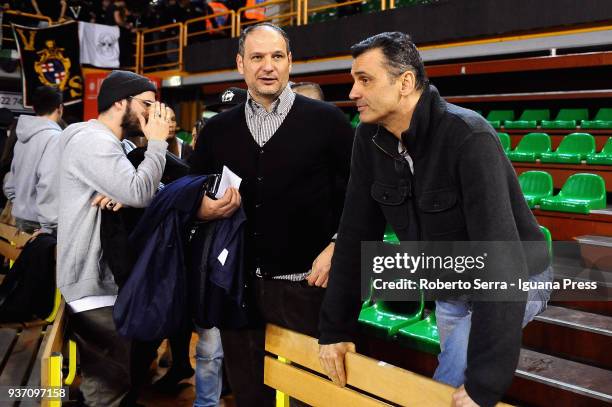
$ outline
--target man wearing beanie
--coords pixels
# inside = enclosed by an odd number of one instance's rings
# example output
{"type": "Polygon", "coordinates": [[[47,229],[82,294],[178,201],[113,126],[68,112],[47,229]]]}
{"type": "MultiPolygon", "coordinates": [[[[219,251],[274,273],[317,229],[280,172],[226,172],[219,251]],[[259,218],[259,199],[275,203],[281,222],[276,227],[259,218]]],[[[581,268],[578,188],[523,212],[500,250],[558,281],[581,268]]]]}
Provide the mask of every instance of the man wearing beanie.
{"type": "Polygon", "coordinates": [[[150,203],[160,182],[165,164],[166,140],[169,134],[168,109],[165,105],[155,101],[155,85],[143,76],[124,71],[113,71],[102,83],[98,97],[99,118],[69,126],[62,134],[60,142],[59,205],[57,283],[70,311],[71,329],[79,348],[82,373],[81,389],[87,406],[119,406],[130,388],[130,343],[116,332],[112,316],[112,308],[117,296],[118,288],[106,261],[108,254],[102,251],[100,233],[101,210],[117,209],[119,203],[133,207],[145,207],[150,203]],[[140,130],[148,140],[147,152],[141,164],[135,169],[125,155],[121,141],[126,132],[140,130]]]}

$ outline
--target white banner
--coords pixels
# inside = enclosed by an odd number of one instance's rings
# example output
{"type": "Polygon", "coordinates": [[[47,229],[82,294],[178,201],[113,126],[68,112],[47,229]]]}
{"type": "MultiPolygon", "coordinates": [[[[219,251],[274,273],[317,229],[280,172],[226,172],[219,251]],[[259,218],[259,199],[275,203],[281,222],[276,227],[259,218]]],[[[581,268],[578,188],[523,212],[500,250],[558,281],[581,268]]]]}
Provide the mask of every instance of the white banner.
{"type": "Polygon", "coordinates": [[[119,27],[97,24],[83,22],[79,22],[80,63],[102,68],[115,68],[119,67],[119,35],[120,37],[119,27]]]}

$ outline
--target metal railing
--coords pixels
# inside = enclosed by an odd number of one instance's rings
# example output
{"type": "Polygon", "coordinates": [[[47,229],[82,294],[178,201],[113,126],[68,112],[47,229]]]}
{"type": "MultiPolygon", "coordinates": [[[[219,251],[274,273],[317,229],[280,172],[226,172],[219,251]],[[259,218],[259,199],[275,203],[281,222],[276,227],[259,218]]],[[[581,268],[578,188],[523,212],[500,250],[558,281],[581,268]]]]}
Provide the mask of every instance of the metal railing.
{"type": "Polygon", "coordinates": [[[2,49],[17,49],[15,40],[13,34],[11,24],[12,23],[19,25],[33,26],[36,27],[42,21],[46,21],[50,26],[52,22],[51,18],[45,16],[32,14],[11,10],[7,10],[3,12],[2,25],[2,49]]]}
{"type": "MultiPolygon", "coordinates": [[[[202,39],[202,36],[207,36],[224,35],[230,37],[235,37],[235,19],[236,13],[232,9],[227,11],[196,18],[185,21],[183,45],[187,46],[193,38],[202,39]],[[227,16],[226,24],[219,25],[219,18],[227,16]]],[[[195,39],[193,42],[197,42],[195,39]]]]}
{"type": "MultiPolygon", "coordinates": [[[[142,32],[137,31],[130,33],[130,43],[132,48],[129,49],[130,53],[130,57],[129,61],[126,66],[123,62],[120,68],[124,70],[128,70],[136,72],[141,72],[140,69],[141,68],[140,64],[141,60],[140,55],[141,50],[142,32]]],[[[121,38],[120,43],[121,45],[121,38]]]]}
{"type": "MultiPolygon", "coordinates": [[[[332,3],[320,6],[312,7],[309,6],[309,0],[302,0],[304,4],[303,7],[303,11],[302,24],[307,25],[309,21],[309,16],[316,13],[319,14],[324,11],[340,10],[349,6],[358,6],[365,7],[369,5],[373,5],[369,10],[383,11],[387,9],[387,0],[351,0],[340,3],[332,3]],[[380,5],[376,7],[375,3],[380,3],[380,5]]],[[[355,15],[361,11],[355,11],[355,15]]],[[[388,1],[393,2],[393,0],[388,1]]]]}
{"type": "Polygon", "coordinates": [[[183,66],[183,47],[185,25],[182,23],[174,23],[155,28],[142,30],[140,34],[139,73],[147,73],[165,70],[181,70],[183,66]]]}
{"type": "Polygon", "coordinates": [[[244,27],[262,22],[271,22],[279,26],[292,25],[301,25],[301,17],[302,0],[296,0],[295,5],[293,0],[271,0],[251,6],[243,7],[238,10],[236,14],[235,32],[235,36],[239,36],[244,27]],[[289,13],[284,13],[273,15],[262,17],[264,18],[243,21],[243,15],[245,11],[253,10],[261,8],[265,10],[268,6],[285,5],[288,4],[290,9],[289,13]]]}

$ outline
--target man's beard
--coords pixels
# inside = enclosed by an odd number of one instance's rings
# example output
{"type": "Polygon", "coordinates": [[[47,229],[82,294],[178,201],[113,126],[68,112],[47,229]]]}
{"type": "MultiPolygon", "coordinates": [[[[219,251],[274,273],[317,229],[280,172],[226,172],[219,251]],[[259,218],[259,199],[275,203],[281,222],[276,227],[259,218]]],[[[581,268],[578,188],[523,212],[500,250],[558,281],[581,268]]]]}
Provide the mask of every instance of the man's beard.
{"type": "Polygon", "coordinates": [[[143,134],[140,123],[137,116],[136,116],[131,108],[131,100],[127,105],[126,110],[122,118],[121,125],[123,132],[123,138],[138,136],[142,136],[143,134]]]}

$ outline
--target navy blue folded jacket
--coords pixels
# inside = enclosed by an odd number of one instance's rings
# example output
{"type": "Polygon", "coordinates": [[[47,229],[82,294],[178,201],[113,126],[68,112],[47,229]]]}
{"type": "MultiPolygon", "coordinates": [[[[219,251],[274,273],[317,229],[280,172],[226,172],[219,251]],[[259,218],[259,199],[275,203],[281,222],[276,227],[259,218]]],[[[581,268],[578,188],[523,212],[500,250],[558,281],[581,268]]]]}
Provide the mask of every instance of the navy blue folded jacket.
{"type": "MultiPolygon", "coordinates": [[[[188,274],[185,250],[190,229],[203,196],[203,186],[208,176],[186,176],[168,185],[158,193],[129,237],[130,248],[137,254],[137,259],[128,279],[120,292],[114,307],[113,315],[118,332],[122,335],[136,340],[149,341],[167,337],[181,328],[183,318],[190,318],[188,286],[192,284],[188,279],[188,274]]],[[[241,210],[235,213],[232,218],[215,222],[214,232],[225,230],[224,223],[232,223],[234,218],[245,215],[241,210]]],[[[225,233],[215,233],[211,248],[226,244],[228,237],[225,233]]],[[[227,273],[228,266],[237,264],[233,254],[237,251],[232,249],[224,263],[222,272],[227,273]]]]}

